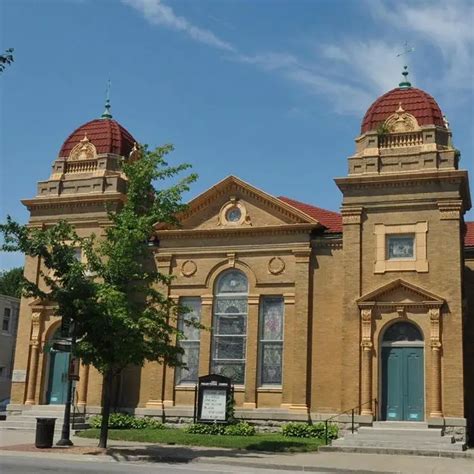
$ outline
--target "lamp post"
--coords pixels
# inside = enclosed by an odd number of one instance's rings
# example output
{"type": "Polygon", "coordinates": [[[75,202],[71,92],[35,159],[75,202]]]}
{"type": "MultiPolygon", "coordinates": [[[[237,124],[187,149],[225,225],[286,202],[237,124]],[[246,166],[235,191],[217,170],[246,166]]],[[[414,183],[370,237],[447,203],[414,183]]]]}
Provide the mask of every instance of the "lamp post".
{"type": "Polygon", "coordinates": [[[60,440],[55,444],[58,446],[73,446],[73,442],[70,440],[70,426],[71,408],[73,385],[73,378],[71,372],[74,351],[75,347],[76,339],[75,326],[74,322],[71,322],[71,336],[70,353],[70,357],[68,371],[68,379],[67,396],[65,406],[63,424],[62,429],[61,436],[60,440]]]}

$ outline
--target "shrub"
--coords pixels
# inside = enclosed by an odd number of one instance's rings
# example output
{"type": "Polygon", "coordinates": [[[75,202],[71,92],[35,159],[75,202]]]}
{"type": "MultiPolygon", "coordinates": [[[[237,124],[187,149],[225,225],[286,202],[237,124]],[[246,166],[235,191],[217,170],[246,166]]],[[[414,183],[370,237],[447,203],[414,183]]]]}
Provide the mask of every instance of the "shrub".
{"type": "Polygon", "coordinates": [[[307,438],[311,438],[310,425],[306,423],[291,422],[286,424],[282,427],[282,434],[288,437],[307,438]]]}
{"type": "MultiPolygon", "coordinates": [[[[308,438],[314,438],[325,439],[325,423],[323,422],[318,423],[311,425],[307,423],[290,422],[286,424],[282,427],[282,434],[287,437],[308,438]]],[[[328,440],[336,439],[338,436],[338,425],[329,423],[328,426],[328,440]]]]}
{"type": "MultiPolygon", "coordinates": [[[[143,429],[147,428],[158,429],[165,429],[164,425],[156,419],[148,417],[140,418],[126,414],[118,413],[111,413],[109,419],[109,429],[143,429]]],[[[102,420],[101,414],[90,418],[89,421],[90,428],[100,428],[102,420]]]]}
{"type": "Polygon", "coordinates": [[[239,423],[227,425],[225,429],[225,435],[240,436],[253,436],[257,433],[255,427],[246,422],[239,422],[239,423]]]}
{"type": "Polygon", "coordinates": [[[244,436],[252,436],[256,434],[256,431],[254,427],[246,422],[241,422],[234,424],[220,424],[214,423],[210,424],[198,423],[189,425],[185,430],[186,433],[194,434],[215,435],[244,436]]]}

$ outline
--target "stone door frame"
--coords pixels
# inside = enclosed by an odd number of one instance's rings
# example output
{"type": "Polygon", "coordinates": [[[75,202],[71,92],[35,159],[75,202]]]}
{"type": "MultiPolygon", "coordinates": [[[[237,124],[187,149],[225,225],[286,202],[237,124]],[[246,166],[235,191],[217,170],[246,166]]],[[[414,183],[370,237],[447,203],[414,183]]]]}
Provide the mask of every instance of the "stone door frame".
{"type": "MultiPolygon", "coordinates": [[[[418,324],[407,316],[407,311],[414,309],[423,311],[429,318],[424,327],[429,326],[429,346],[431,350],[431,365],[425,373],[425,379],[430,381],[430,398],[426,392],[429,384],[425,384],[425,402],[430,400],[429,413],[430,418],[443,418],[441,392],[441,352],[442,348],[441,335],[441,321],[444,299],[417,286],[400,279],[398,279],[363,296],[357,300],[360,315],[361,333],[360,345],[361,349],[360,358],[360,402],[365,404],[361,409],[361,415],[380,417],[380,413],[373,413],[372,403],[365,403],[375,398],[379,399],[381,379],[377,382],[379,386],[374,391],[373,382],[373,374],[374,366],[379,367],[381,356],[377,340],[375,344],[377,351],[377,359],[374,364],[374,335],[377,329],[383,331],[382,327],[377,328],[376,314],[380,311],[385,312],[394,312],[397,316],[393,317],[387,324],[392,324],[399,320],[406,320],[416,325],[418,324]],[[404,293],[405,297],[396,299],[400,291],[404,293]],[[391,292],[394,297],[391,301],[391,292]]],[[[425,330],[424,336],[425,344],[425,355],[428,348],[428,335],[425,330]]]]}

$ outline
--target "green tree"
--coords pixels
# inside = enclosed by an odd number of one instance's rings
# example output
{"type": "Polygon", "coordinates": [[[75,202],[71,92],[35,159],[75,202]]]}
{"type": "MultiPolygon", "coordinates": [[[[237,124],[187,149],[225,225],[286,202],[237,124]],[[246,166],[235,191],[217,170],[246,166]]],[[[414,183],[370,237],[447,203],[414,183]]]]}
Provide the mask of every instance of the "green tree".
{"type": "Polygon", "coordinates": [[[3,295],[11,296],[16,298],[20,298],[22,293],[23,269],[22,267],[14,268],[0,272],[0,294],[3,295]]]}
{"type": "Polygon", "coordinates": [[[94,242],[89,240],[84,247],[90,269],[98,280],[98,300],[100,304],[100,317],[91,317],[80,331],[89,335],[78,343],[78,352],[85,362],[93,364],[104,376],[104,390],[101,432],[99,446],[106,447],[108,424],[113,378],[130,364],[141,365],[146,361],[160,361],[173,366],[180,365],[181,350],[175,343],[175,336],[179,335],[172,321],[179,309],[174,302],[157,289],[162,285],[169,285],[170,278],[158,272],[152,265],[150,244],[156,223],[177,224],[176,214],[184,210],[182,195],[196,178],[194,174],[188,175],[168,188],[157,188],[154,183],[164,183],[188,169],[188,165],[169,166],[164,157],[174,148],[169,145],[150,151],[144,146],[139,160],[124,164],[123,170],[128,179],[127,200],[118,212],[108,213],[112,225],[106,229],[104,238],[94,242]]]}
{"type": "Polygon", "coordinates": [[[152,265],[150,245],[156,223],[178,224],[176,216],[183,210],[182,195],[196,178],[194,174],[188,175],[170,187],[157,188],[156,183],[165,184],[187,169],[188,165],[169,166],[164,157],[173,149],[168,145],[149,152],[144,146],[140,159],[123,165],[123,170],[128,179],[127,198],[121,209],[109,213],[110,223],[103,236],[78,237],[72,226],[63,221],[50,227],[34,229],[19,225],[8,218],[6,224],[0,226],[4,238],[3,251],[21,251],[27,255],[41,258],[45,268],[41,275],[48,289],[42,290],[33,282],[23,281],[25,294],[56,302],[56,314],[73,322],[77,341],[74,351],[85,363],[93,365],[103,376],[103,399],[100,447],[106,447],[113,378],[129,365],[142,365],[146,361],[160,361],[172,366],[181,365],[180,358],[182,350],[174,341],[181,336],[172,322],[180,310],[186,312],[159,290],[159,286],[170,284],[170,277],[159,273],[152,265]],[[74,249],[80,246],[87,258],[87,264],[78,261],[74,249]]]}
{"type": "Polygon", "coordinates": [[[4,51],[4,53],[0,55],[0,73],[3,72],[7,65],[10,65],[14,60],[14,55],[13,57],[14,48],[10,48],[4,51]]]}

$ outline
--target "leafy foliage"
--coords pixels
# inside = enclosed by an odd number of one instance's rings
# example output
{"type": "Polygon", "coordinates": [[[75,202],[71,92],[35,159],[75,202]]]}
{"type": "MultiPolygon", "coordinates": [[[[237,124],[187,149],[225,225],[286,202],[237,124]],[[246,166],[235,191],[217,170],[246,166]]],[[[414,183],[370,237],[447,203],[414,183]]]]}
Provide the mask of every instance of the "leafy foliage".
{"type": "MultiPolygon", "coordinates": [[[[117,413],[112,413],[109,418],[108,425],[109,429],[144,429],[148,428],[155,429],[165,429],[165,426],[159,421],[154,418],[148,417],[135,417],[127,414],[117,413]]],[[[100,428],[102,423],[102,415],[98,415],[90,418],[89,421],[90,428],[100,428]]]]}
{"type": "Polygon", "coordinates": [[[6,271],[0,272],[0,294],[9,296],[17,298],[21,298],[23,279],[23,268],[17,267],[6,271]]]}
{"type": "MultiPolygon", "coordinates": [[[[282,428],[282,434],[287,437],[306,438],[314,438],[325,439],[325,424],[321,422],[311,425],[307,423],[293,422],[285,424],[282,428]]],[[[328,426],[328,439],[336,439],[338,436],[338,425],[330,423],[328,426]]]]}
{"type": "Polygon", "coordinates": [[[114,375],[130,364],[142,365],[145,360],[164,362],[169,365],[180,365],[181,348],[174,343],[176,336],[180,336],[172,321],[177,315],[179,308],[167,295],[160,292],[157,287],[170,284],[170,277],[162,274],[152,267],[151,249],[148,244],[154,233],[155,223],[165,223],[177,225],[177,214],[185,209],[181,201],[182,193],[189,190],[189,185],[197,178],[193,173],[169,188],[157,189],[153,183],[167,180],[188,169],[188,165],[169,166],[164,158],[173,148],[169,145],[150,152],[144,148],[140,159],[123,165],[123,170],[128,179],[127,200],[119,211],[109,213],[111,224],[105,231],[104,239],[85,240],[83,248],[87,258],[90,271],[95,275],[98,282],[97,297],[100,308],[100,317],[89,318],[83,331],[88,336],[78,344],[78,353],[86,363],[92,363],[102,374],[111,371],[114,375]]]}
{"type": "Polygon", "coordinates": [[[164,184],[190,167],[185,164],[170,167],[164,158],[174,148],[169,145],[150,151],[146,146],[141,149],[141,157],[134,162],[123,162],[123,171],[128,181],[127,198],[120,208],[109,212],[110,225],[106,227],[103,236],[79,237],[74,228],[66,221],[40,228],[32,228],[18,224],[8,217],[6,223],[0,226],[4,239],[1,249],[7,251],[19,251],[30,257],[38,258],[41,263],[40,282],[23,281],[24,295],[55,303],[55,314],[72,322],[77,340],[74,352],[84,363],[93,365],[104,377],[104,390],[100,447],[106,447],[112,385],[114,377],[129,365],[142,365],[146,361],[158,361],[173,366],[181,365],[180,357],[183,351],[175,341],[182,336],[173,323],[181,308],[159,289],[167,286],[171,279],[154,268],[149,245],[157,223],[178,225],[177,215],[186,208],[181,201],[182,195],[196,179],[196,175],[190,174],[169,187],[157,188],[154,183],[164,184]],[[77,247],[84,252],[87,262],[79,261],[76,257],[77,247]]]}
{"type": "Polygon", "coordinates": [[[189,434],[217,435],[234,436],[254,436],[256,433],[255,427],[246,422],[240,422],[233,424],[223,424],[211,423],[207,424],[201,423],[192,424],[185,428],[185,432],[189,434]]]}
{"type": "Polygon", "coordinates": [[[7,65],[10,65],[14,60],[14,55],[13,57],[14,48],[10,48],[4,51],[4,53],[0,55],[0,73],[4,71],[7,65]]]}

